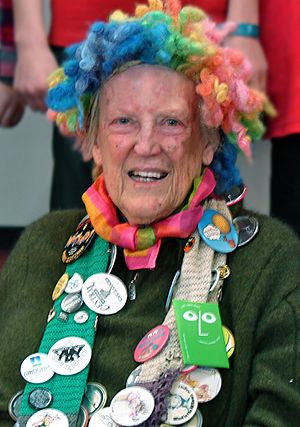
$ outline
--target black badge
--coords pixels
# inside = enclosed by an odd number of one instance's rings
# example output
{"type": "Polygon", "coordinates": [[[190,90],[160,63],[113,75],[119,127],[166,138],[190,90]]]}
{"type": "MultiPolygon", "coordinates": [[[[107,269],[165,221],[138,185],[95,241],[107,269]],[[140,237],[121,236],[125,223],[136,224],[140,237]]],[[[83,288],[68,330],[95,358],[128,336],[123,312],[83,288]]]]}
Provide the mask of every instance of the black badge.
{"type": "Polygon", "coordinates": [[[62,256],[62,261],[67,264],[72,262],[79,258],[81,254],[85,251],[92,241],[96,234],[94,229],[88,217],[85,217],[79,224],[74,235],[69,238],[64,248],[62,256]]]}
{"type": "Polygon", "coordinates": [[[259,223],[257,219],[255,217],[251,216],[239,216],[233,219],[233,223],[238,233],[238,247],[242,246],[246,244],[252,240],[256,235],[258,233],[259,227],[259,223]]]}

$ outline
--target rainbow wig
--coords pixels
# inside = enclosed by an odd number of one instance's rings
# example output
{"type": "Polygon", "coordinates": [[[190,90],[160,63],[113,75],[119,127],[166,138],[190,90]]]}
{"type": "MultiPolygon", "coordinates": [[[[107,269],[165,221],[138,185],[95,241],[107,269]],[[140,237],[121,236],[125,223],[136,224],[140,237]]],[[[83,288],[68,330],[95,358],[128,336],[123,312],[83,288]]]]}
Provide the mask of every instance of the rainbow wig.
{"type": "Polygon", "coordinates": [[[149,0],[149,5],[138,5],[133,17],[116,10],[110,17],[109,22],[96,22],[90,28],[86,40],[66,49],[67,59],[63,66],[50,76],[47,101],[49,108],[48,117],[57,123],[63,133],[80,136],[82,141],[81,148],[91,159],[91,148],[86,136],[88,131],[91,107],[96,94],[106,80],[123,66],[129,64],[148,64],[165,66],[183,74],[195,82],[195,90],[201,97],[202,120],[205,126],[222,130],[223,142],[215,156],[212,168],[215,172],[217,183],[216,193],[223,193],[229,190],[232,186],[241,182],[239,171],[234,167],[238,147],[251,158],[251,141],[261,138],[265,128],[260,119],[260,113],[265,109],[266,99],[263,94],[248,87],[246,83],[251,70],[248,62],[241,53],[233,49],[220,47],[220,43],[229,31],[233,31],[232,24],[219,29],[210,21],[202,10],[189,6],[181,9],[180,0],[149,0]]]}

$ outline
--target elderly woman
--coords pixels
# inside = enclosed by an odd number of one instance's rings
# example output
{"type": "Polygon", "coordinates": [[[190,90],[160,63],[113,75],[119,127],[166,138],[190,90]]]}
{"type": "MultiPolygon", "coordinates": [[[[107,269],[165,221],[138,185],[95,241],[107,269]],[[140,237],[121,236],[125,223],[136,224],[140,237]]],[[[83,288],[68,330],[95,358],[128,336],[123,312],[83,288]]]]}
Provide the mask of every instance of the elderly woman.
{"type": "Polygon", "coordinates": [[[29,227],[22,236],[3,272],[1,287],[1,426],[12,426],[6,409],[19,426],[59,426],[146,425],[152,426],[185,424],[210,427],[297,426],[300,414],[299,364],[300,272],[299,243],[291,232],[278,222],[259,216],[260,231],[254,239],[258,226],[257,219],[238,212],[243,190],[238,172],[234,165],[238,145],[249,155],[251,138],[259,137],[262,129],[258,116],[265,101],[263,96],[246,87],[247,65],[239,53],[217,46],[222,36],[200,10],[187,7],[181,10],[177,2],[162,4],[156,0],[147,7],[137,7],[135,17],[130,18],[119,12],[112,15],[110,23],[95,23],[85,41],[69,50],[69,61],[51,79],[48,101],[52,116],[64,132],[75,132],[82,138],[81,147],[86,157],[92,154],[95,164],[95,182],[83,196],[87,212],[71,211],[52,213],[29,227]],[[232,205],[235,228],[227,205],[232,205]],[[233,187],[241,192],[236,195],[227,191],[233,187]]]}

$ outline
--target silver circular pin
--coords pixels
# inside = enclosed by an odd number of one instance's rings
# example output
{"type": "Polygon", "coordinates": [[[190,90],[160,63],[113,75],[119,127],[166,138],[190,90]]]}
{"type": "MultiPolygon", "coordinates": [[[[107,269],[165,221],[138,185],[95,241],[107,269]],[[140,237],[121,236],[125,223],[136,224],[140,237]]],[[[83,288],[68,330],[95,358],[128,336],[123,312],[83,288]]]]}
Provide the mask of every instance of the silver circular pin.
{"type": "Polygon", "coordinates": [[[74,273],[72,277],[69,280],[65,289],[65,292],[68,293],[77,293],[81,291],[84,280],[83,279],[78,273],[74,273]]]}
{"type": "Polygon", "coordinates": [[[103,273],[99,273],[91,276],[85,281],[82,290],[82,296],[85,303],[90,309],[99,314],[108,315],[116,313],[124,307],[127,299],[127,289],[123,282],[117,277],[111,274],[103,273]]]}
{"type": "Polygon", "coordinates": [[[76,424],[76,427],[86,427],[88,424],[89,419],[89,415],[87,409],[81,405],[78,416],[76,424]]]}
{"type": "Polygon", "coordinates": [[[82,404],[87,410],[89,415],[90,416],[97,411],[105,406],[107,399],[107,392],[105,388],[102,384],[93,382],[91,382],[87,384],[85,392],[83,399],[82,404]]]}
{"type": "Polygon", "coordinates": [[[88,320],[89,316],[88,312],[83,310],[82,311],[78,311],[78,312],[74,314],[74,319],[75,323],[82,324],[86,322],[88,320]]]}
{"type": "Polygon", "coordinates": [[[113,244],[113,246],[112,244],[109,250],[110,252],[110,262],[106,273],[109,274],[110,274],[114,266],[116,260],[117,252],[117,246],[113,244]]]}
{"type": "Polygon", "coordinates": [[[168,312],[170,308],[176,285],[180,276],[181,271],[179,270],[177,270],[172,280],[169,291],[167,297],[165,307],[165,311],[168,312]]]}
{"type": "Polygon", "coordinates": [[[126,383],[126,387],[130,387],[134,385],[138,382],[138,379],[142,369],[142,365],[139,365],[131,372],[127,379],[126,383]]]}
{"type": "Polygon", "coordinates": [[[19,415],[19,413],[21,405],[24,392],[25,391],[20,391],[13,395],[8,404],[8,412],[11,418],[15,421],[16,421],[19,415]]]}
{"type": "Polygon", "coordinates": [[[33,414],[29,419],[26,424],[26,427],[35,427],[39,426],[56,427],[69,427],[69,422],[67,416],[62,412],[58,410],[54,409],[43,409],[33,414]]]}
{"type": "Polygon", "coordinates": [[[210,293],[213,292],[217,285],[220,279],[220,271],[218,269],[214,269],[213,271],[212,269],[211,284],[209,290],[210,293]]]}
{"type": "Polygon", "coordinates": [[[51,405],[53,398],[51,391],[45,388],[38,388],[31,391],[28,396],[28,402],[31,407],[37,410],[45,409],[51,405]]]}
{"type": "Polygon", "coordinates": [[[55,343],[50,349],[48,355],[49,364],[54,372],[63,375],[72,375],[82,371],[89,363],[91,358],[92,351],[90,346],[87,341],[79,337],[73,336],[75,337],[67,337],[60,340],[55,343]]]}
{"type": "Polygon", "coordinates": [[[233,223],[238,233],[238,247],[244,246],[246,244],[252,240],[257,234],[259,230],[259,223],[257,219],[255,217],[251,216],[239,216],[233,219],[233,223]]]}
{"type": "Polygon", "coordinates": [[[227,206],[231,206],[236,204],[244,199],[247,194],[248,191],[246,186],[243,185],[245,184],[242,184],[234,186],[228,194],[226,194],[224,198],[227,205],[227,206]]]}
{"type": "Polygon", "coordinates": [[[83,305],[83,301],[82,297],[80,293],[75,293],[73,294],[69,294],[62,300],[61,305],[62,310],[67,313],[73,313],[79,310],[82,305],[83,305]]]}
{"type": "Polygon", "coordinates": [[[42,383],[48,381],[54,375],[54,371],[52,369],[49,364],[49,359],[47,354],[41,353],[34,353],[25,358],[21,365],[20,370],[22,377],[27,381],[31,383],[42,383]]]}

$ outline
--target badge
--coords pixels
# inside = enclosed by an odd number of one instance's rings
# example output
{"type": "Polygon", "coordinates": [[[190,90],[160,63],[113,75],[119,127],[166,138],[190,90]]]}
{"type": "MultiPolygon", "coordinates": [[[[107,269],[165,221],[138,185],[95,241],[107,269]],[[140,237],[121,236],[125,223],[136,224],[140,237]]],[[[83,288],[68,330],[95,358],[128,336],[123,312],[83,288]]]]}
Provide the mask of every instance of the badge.
{"type": "Polygon", "coordinates": [[[86,216],[79,224],[74,235],[69,238],[64,248],[62,256],[62,261],[67,264],[72,262],[76,260],[87,248],[91,243],[96,234],[94,229],[91,223],[89,218],[86,216]]]}
{"type": "Polygon", "coordinates": [[[198,402],[201,403],[207,402],[215,398],[220,391],[222,382],[220,373],[217,369],[211,368],[198,367],[195,371],[187,374],[180,374],[179,380],[190,386],[196,394],[198,402]]]}
{"type": "Polygon", "coordinates": [[[110,274],[112,270],[116,260],[117,254],[117,246],[115,245],[111,245],[109,251],[111,255],[110,256],[110,260],[109,265],[106,272],[108,274],[110,274]]]}
{"type": "Polygon", "coordinates": [[[76,313],[75,312],[74,319],[75,323],[82,324],[86,322],[88,320],[89,316],[88,312],[83,310],[76,313]]]}
{"type": "Polygon", "coordinates": [[[192,372],[196,369],[197,369],[198,366],[196,365],[186,365],[181,369],[180,373],[187,373],[192,372]]]}
{"type": "Polygon", "coordinates": [[[197,397],[193,389],[188,385],[180,381],[175,381],[170,391],[170,393],[167,399],[167,417],[165,421],[166,424],[177,425],[183,424],[189,421],[195,415],[198,406],[197,397]]]}
{"type": "Polygon", "coordinates": [[[81,291],[83,283],[84,282],[82,277],[77,273],[74,273],[72,277],[69,280],[65,289],[65,292],[68,293],[77,293],[81,291]]]}
{"type": "Polygon", "coordinates": [[[187,423],[186,423],[184,427],[201,427],[203,423],[203,417],[200,411],[199,412],[198,408],[195,414],[191,420],[187,423]]]}
{"type": "Polygon", "coordinates": [[[101,409],[92,415],[90,419],[89,426],[90,427],[119,427],[113,420],[111,417],[111,411],[110,407],[106,407],[101,409]]]}
{"type": "Polygon", "coordinates": [[[81,294],[77,293],[73,294],[69,294],[62,300],[61,305],[62,310],[67,313],[73,313],[79,310],[83,303],[83,300],[81,294]]]}
{"type": "Polygon", "coordinates": [[[85,427],[88,425],[89,417],[87,409],[81,405],[78,416],[76,424],[76,427],[85,427]]]}
{"type": "Polygon", "coordinates": [[[61,375],[72,375],[82,371],[89,363],[91,358],[91,348],[87,341],[79,337],[66,337],[56,342],[50,349],[48,354],[49,364],[53,371],[61,375]]]}
{"type": "Polygon", "coordinates": [[[147,420],[151,415],[154,409],[154,398],[148,390],[142,387],[133,386],[122,390],[116,394],[112,401],[110,406],[111,412],[111,417],[114,421],[116,423],[123,426],[135,426],[140,424],[147,420]]]}
{"type": "Polygon", "coordinates": [[[20,391],[13,395],[8,404],[8,412],[11,418],[15,421],[16,421],[19,415],[21,405],[24,391],[20,391]]]}
{"type": "Polygon", "coordinates": [[[99,314],[108,315],[116,313],[124,307],[127,299],[127,289],[123,282],[117,277],[113,275],[105,273],[99,273],[91,276],[85,281],[82,290],[82,296],[85,303],[90,309],[99,314]]]}
{"type": "Polygon", "coordinates": [[[227,206],[231,206],[235,204],[236,204],[244,199],[248,192],[247,187],[242,184],[241,185],[235,186],[231,189],[231,190],[224,198],[227,205],[227,206]]]}
{"type": "Polygon", "coordinates": [[[236,249],[238,241],[238,235],[236,230],[232,223],[226,219],[223,215],[218,212],[214,210],[209,209],[204,211],[203,215],[198,225],[198,230],[201,237],[206,244],[213,249],[218,252],[223,253],[228,253],[233,251],[236,249]]]}
{"type": "Polygon", "coordinates": [[[126,387],[130,387],[138,383],[138,379],[142,369],[142,366],[140,365],[133,370],[127,379],[126,383],[126,387]]]}
{"type": "Polygon", "coordinates": [[[234,217],[233,223],[238,233],[238,247],[243,246],[252,240],[257,234],[259,230],[259,225],[258,221],[255,217],[251,216],[239,216],[235,218],[234,217]]]}
{"type": "Polygon", "coordinates": [[[25,358],[21,365],[20,370],[22,377],[27,381],[31,383],[42,383],[48,381],[54,374],[54,372],[49,365],[49,360],[47,354],[41,353],[34,353],[25,358]]]}
{"type": "Polygon", "coordinates": [[[159,325],[148,332],[142,339],[138,344],[134,352],[134,360],[137,362],[142,363],[156,356],[165,346],[169,338],[170,332],[168,325],[159,325]]]}
{"type": "Polygon", "coordinates": [[[170,307],[171,303],[178,280],[180,276],[181,271],[179,270],[177,270],[175,274],[171,283],[171,284],[167,297],[165,307],[166,312],[168,312],[170,307]]]}
{"type": "Polygon", "coordinates": [[[45,388],[38,388],[31,391],[28,396],[28,402],[30,406],[34,409],[39,410],[44,409],[51,405],[53,398],[51,391],[45,388]]]}
{"type": "Polygon", "coordinates": [[[227,327],[223,325],[223,331],[225,344],[226,348],[227,355],[228,359],[233,353],[235,349],[235,342],[234,337],[232,333],[227,327]]]}
{"type": "Polygon", "coordinates": [[[173,300],[178,334],[184,363],[201,366],[207,366],[229,368],[229,363],[225,348],[222,326],[218,304],[212,303],[201,303],[185,301],[173,300]]]}
{"type": "Polygon", "coordinates": [[[47,323],[48,323],[55,317],[56,313],[54,308],[51,308],[48,315],[47,319],[47,323]]]}
{"type": "Polygon", "coordinates": [[[88,413],[89,417],[90,416],[97,411],[105,406],[107,399],[107,392],[105,388],[102,384],[91,382],[87,384],[85,392],[83,399],[82,404],[86,409],[88,413]]]}
{"type": "Polygon", "coordinates": [[[58,299],[61,296],[65,289],[67,285],[69,279],[69,275],[66,273],[64,273],[60,278],[56,284],[52,294],[52,300],[54,301],[58,299]]]}
{"type": "Polygon", "coordinates": [[[66,415],[62,412],[58,410],[54,409],[44,409],[37,412],[30,417],[26,425],[26,427],[35,427],[39,426],[56,427],[68,427],[69,425],[68,419],[66,415]]]}

